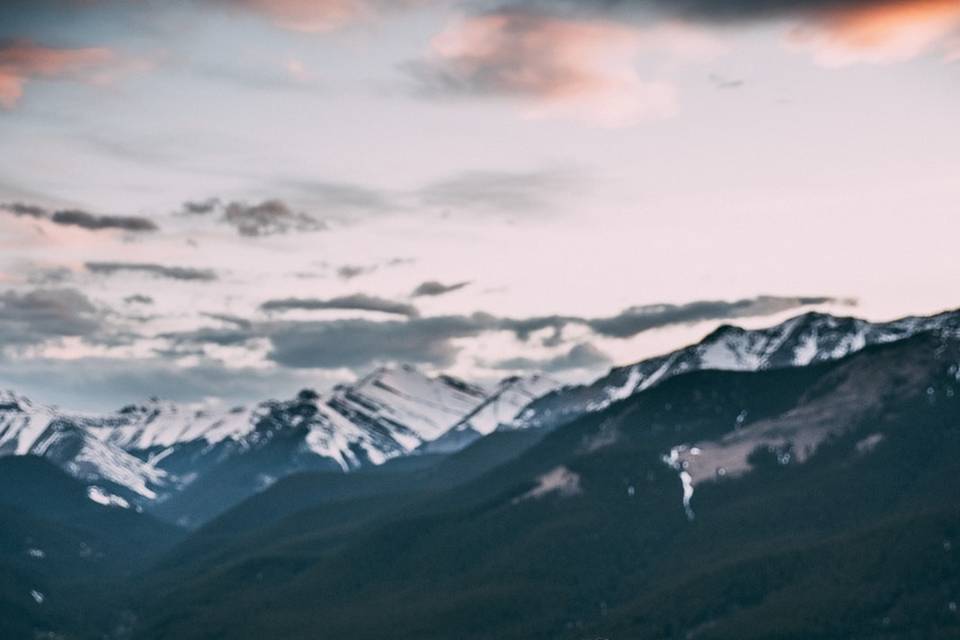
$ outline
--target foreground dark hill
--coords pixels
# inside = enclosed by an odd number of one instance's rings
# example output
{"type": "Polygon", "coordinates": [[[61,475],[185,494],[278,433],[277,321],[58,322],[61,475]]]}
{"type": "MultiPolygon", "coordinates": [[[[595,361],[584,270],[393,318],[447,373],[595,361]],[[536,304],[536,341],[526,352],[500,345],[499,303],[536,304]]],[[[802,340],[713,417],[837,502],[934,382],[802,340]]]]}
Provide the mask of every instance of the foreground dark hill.
{"type": "Polygon", "coordinates": [[[153,557],[182,539],[181,531],[134,510],[111,504],[101,504],[90,497],[106,500],[99,488],[84,485],[41,457],[26,456],[0,458],[0,638],[32,638],[66,629],[76,632],[97,628],[107,620],[115,625],[116,617],[99,618],[104,603],[114,597],[114,585],[147,566],[153,557]]]}
{"type": "Polygon", "coordinates": [[[449,491],[418,484],[411,492],[356,494],[271,513],[269,503],[246,503],[201,535],[215,534],[224,552],[209,554],[188,543],[139,581],[137,639],[198,638],[517,638],[947,638],[960,634],[960,521],[957,479],[960,469],[960,348],[954,340],[923,335],[863,351],[834,363],[748,373],[705,371],[683,374],[557,429],[513,458],[449,491]],[[230,546],[229,518],[243,524],[243,544],[230,546]],[[252,526],[260,509],[267,526],[252,526]]]}

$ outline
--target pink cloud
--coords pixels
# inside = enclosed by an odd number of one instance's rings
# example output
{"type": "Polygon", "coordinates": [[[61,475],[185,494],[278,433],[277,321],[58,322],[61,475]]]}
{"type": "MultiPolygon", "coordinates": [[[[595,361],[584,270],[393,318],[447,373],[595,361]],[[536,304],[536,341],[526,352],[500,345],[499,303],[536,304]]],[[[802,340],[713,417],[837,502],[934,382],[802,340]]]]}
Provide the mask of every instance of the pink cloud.
{"type": "Polygon", "coordinates": [[[950,39],[960,33],[960,0],[889,0],[865,7],[822,12],[813,19],[794,30],[791,35],[791,46],[812,51],[817,61],[826,66],[842,66],[859,63],[886,63],[908,60],[940,47],[945,48],[947,60],[951,59],[950,39]]]}
{"type": "Polygon", "coordinates": [[[427,0],[234,0],[235,4],[267,16],[277,25],[286,29],[311,33],[332,31],[354,22],[371,20],[385,10],[395,8],[407,8],[424,2],[427,0]]]}
{"type": "Polygon", "coordinates": [[[956,38],[948,45],[948,49],[946,59],[947,62],[956,62],[960,61],[960,37],[956,38]]]}
{"type": "Polygon", "coordinates": [[[23,95],[25,86],[31,80],[36,78],[59,79],[79,79],[96,82],[109,81],[110,75],[104,75],[104,67],[116,61],[116,55],[112,50],[105,48],[90,48],[62,49],[45,47],[25,40],[19,40],[0,45],[0,106],[7,109],[14,108],[23,95]]]}
{"type": "Polygon", "coordinates": [[[579,20],[521,11],[503,11],[468,18],[443,32],[433,40],[431,57],[414,70],[428,88],[442,92],[513,97],[528,101],[528,115],[538,117],[558,115],[578,119],[602,126],[627,126],[646,119],[670,116],[676,109],[676,90],[668,82],[644,79],[636,67],[645,53],[657,52],[678,58],[709,58],[723,52],[724,47],[705,33],[683,25],[671,24],[643,28],[601,20],[579,20]]]}

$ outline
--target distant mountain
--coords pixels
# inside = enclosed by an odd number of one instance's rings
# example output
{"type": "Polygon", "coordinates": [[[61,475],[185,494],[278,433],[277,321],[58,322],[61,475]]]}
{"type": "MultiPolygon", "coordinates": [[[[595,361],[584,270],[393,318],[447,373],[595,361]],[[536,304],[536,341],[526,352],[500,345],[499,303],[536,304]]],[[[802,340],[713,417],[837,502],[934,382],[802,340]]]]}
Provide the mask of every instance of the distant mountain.
{"type": "Polygon", "coordinates": [[[553,427],[588,413],[595,412],[678,374],[705,369],[740,371],[751,371],[800,366],[836,360],[871,345],[887,343],[929,331],[956,336],[960,335],[960,310],[927,317],[910,317],[886,323],[874,323],[851,317],[840,317],[819,313],[806,313],[766,329],[750,330],[728,325],[722,326],[696,344],[628,366],[616,368],[591,384],[558,389],[535,400],[522,410],[507,428],[553,427]]]}
{"type": "Polygon", "coordinates": [[[430,377],[409,366],[379,369],[352,385],[341,385],[324,397],[308,389],[289,401],[269,401],[221,410],[193,409],[157,400],[125,407],[114,414],[99,416],[67,414],[6,391],[0,398],[0,455],[40,455],[77,477],[101,485],[91,499],[120,501],[187,525],[196,524],[291,473],[310,470],[349,471],[423,450],[426,444],[442,440],[437,449],[450,454],[514,417],[521,406],[558,384],[543,376],[507,379],[492,391],[446,376],[430,377]]]}

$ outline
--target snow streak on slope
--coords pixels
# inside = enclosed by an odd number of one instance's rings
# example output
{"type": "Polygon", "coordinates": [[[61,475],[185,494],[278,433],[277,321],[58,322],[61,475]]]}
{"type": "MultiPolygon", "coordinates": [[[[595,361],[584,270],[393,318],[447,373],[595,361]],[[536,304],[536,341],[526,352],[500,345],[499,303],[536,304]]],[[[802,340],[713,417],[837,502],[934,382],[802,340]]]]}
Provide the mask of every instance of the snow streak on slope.
{"type": "Polygon", "coordinates": [[[491,396],[472,412],[464,417],[454,428],[456,429],[469,428],[483,435],[489,434],[502,424],[511,421],[523,407],[536,399],[560,386],[558,382],[544,375],[535,374],[527,377],[513,377],[502,380],[497,389],[491,396]]]}
{"type": "Polygon", "coordinates": [[[45,457],[80,479],[95,481],[108,481],[125,488],[144,498],[151,499],[156,498],[156,491],[167,482],[166,473],[118,447],[97,438],[92,428],[97,419],[86,417],[66,417],[50,407],[35,405],[26,398],[3,391],[0,395],[0,455],[35,455],[45,457]]]}
{"type": "Polygon", "coordinates": [[[482,388],[445,376],[430,378],[409,365],[394,369],[379,369],[356,384],[338,389],[328,404],[343,415],[362,424],[374,424],[385,431],[408,452],[423,443],[437,438],[487,399],[488,392],[482,388]]]}
{"type": "Polygon", "coordinates": [[[462,450],[480,438],[511,422],[522,408],[537,398],[560,386],[558,382],[544,375],[535,374],[527,377],[514,376],[502,380],[492,394],[471,412],[467,414],[442,435],[420,447],[422,453],[450,453],[462,450]]]}
{"type": "Polygon", "coordinates": [[[28,399],[8,391],[0,391],[0,455],[27,455],[36,441],[47,428],[52,418],[56,415],[54,411],[48,407],[36,406],[28,399]]]}
{"type": "Polygon", "coordinates": [[[228,438],[237,438],[251,432],[254,419],[254,408],[236,407],[227,410],[207,409],[195,409],[154,399],[142,405],[132,405],[124,408],[112,419],[106,419],[93,427],[94,432],[105,441],[127,450],[148,450],[157,447],[168,447],[178,443],[202,440],[212,445],[228,438]]]}

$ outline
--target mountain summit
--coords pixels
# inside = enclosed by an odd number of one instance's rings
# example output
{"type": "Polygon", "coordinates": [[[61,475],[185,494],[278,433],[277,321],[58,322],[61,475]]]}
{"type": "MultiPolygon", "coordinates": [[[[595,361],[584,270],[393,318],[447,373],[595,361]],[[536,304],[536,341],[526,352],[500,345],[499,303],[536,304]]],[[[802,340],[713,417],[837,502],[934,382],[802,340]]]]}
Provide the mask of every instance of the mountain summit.
{"type": "Polygon", "coordinates": [[[531,403],[508,426],[514,428],[553,427],[585,414],[598,411],[617,401],[649,388],[674,375],[703,369],[741,371],[751,371],[800,366],[836,360],[871,345],[888,343],[924,332],[934,332],[949,336],[960,336],[960,309],[926,317],[909,317],[885,323],[872,323],[862,319],[811,312],[790,319],[770,328],[751,330],[729,325],[719,327],[700,342],[664,355],[614,369],[591,384],[558,389],[531,403]]]}

